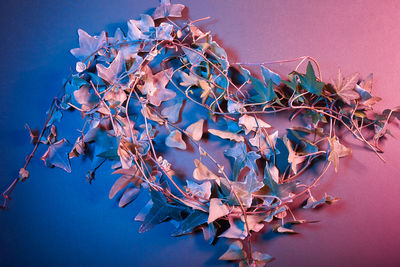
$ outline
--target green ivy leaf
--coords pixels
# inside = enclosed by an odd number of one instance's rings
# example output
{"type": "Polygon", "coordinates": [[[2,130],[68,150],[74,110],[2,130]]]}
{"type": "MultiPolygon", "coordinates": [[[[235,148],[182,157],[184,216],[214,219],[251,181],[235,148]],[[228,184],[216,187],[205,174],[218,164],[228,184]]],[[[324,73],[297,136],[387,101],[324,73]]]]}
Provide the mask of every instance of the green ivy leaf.
{"type": "Polygon", "coordinates": [[[258,94],[252,97],[251,99],[257,102],[268,102],[273,100],[278,97],[277,96],[273,88],[273,81],[269,79],[266,85],[260,80],[252,76],[250,76],[250,80],[253,86],[253,87],[258,94]]]}
{"type": "Polygon", "coordinates": [[[305,75],[303,74],[298,74],[300,79],[301,84],[304,89],[313,94],[315,94],[319,96],[322,92],[322,88],[324,87],[325,83],[318,81],[317,80],[314,70],[312,66],[311,62],[308,62],[306,73],[305,75]]]}

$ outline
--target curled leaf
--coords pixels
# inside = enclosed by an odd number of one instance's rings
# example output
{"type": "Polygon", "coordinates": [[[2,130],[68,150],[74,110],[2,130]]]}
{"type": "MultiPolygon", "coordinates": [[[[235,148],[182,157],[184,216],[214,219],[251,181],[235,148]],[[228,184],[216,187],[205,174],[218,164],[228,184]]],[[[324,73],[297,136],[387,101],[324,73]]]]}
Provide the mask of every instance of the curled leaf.
{"type": "Polygon", "coordinates": [[[141,190],[135,187],[131,187],[133,188],[127,188],[124,192],[119,202],[119,207],[124,207],[133,201],[137,198],[141,190]]]}
{"type": "Polygon", "coordinates": [[[210,133],[223,139],[228,139],[237,142],[242,142],[244,141],[244,137],[237,134],[231,132],[223,131],[215,129],[208,129],[208,130],[210,133]]]}

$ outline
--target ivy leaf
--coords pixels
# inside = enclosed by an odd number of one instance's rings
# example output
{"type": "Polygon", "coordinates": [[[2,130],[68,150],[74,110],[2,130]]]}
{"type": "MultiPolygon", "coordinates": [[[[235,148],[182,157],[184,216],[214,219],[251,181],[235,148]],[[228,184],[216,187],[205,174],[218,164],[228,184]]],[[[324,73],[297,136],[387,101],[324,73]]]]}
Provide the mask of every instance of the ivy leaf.
{"type": "Polygon", "coordinates": [[[246,145],[242,142],[238,143],[236,143],[236,145],[232,148],[228,149],[224,152],[225,156],[231,157],[234,158],[233,175],[234,180],[236,181],[240,172],[244,167],[248,167],[249,169],[254,171],[258,174],[258,168],[256,162],[256,160],[260,158],[260,155],[253,151],[247,152],[246,145]]]}
{"type": "Polygon", "coordinates": [[[246,253],[243,249],[243,245],[241,241],[236,241],[232,242],[228,249],[219,259],[220,260],[222,260],[233,261],[246,259],[246,253]]]}
{"type": "MultiPolygon", "coordinates": [[[[257,180],[257,178],[254,171],[250,171],[248,175],[246,177],[244,182],[233,182],[231,183],[232,187],[232,191],[234,191],[241,201],[244,206],[249,208],[251,206],[253,197],[252,198],[252,193],[257,191],[263,187],[264,186],[263,182],[257,180]]],[[[230,200],[236,202],[235,196],[232,194],[230,200]]],[[[234,203],[235,205],[239,205],[239,203],[234,203]]]]}
{"type": "Polygon", "coordinates": [[[79,39],[79,43],[80,47],[79,48],[75,48],[70,50],[71,54],[75,56],[76,58],[80,60],[84,60],[93,54],[102,47],[102,46],[106,41],[106,34],[103,30],[100,35],[101,36],[90,36],[88,33],[81,29],[78,30],[79,39]]]}
{"type": "Polygon", "coordinates": [[[257,267],[262,267],[266,266],[266,264],[272,261],[273,261],[274,258],[268,254],[267,253],[263,253],[256,251],[254,253],[253,251],[252,257],[255,262],[257,267]]]}
{"type": "Polygon", "coordinates": [[[171,35],[173,29],[173,25],[169,23],[162,22],[157,28],[156,26],[156,40],[167,40],[172,41],[173,39],[173,37],[171,35]]]}
{"type": "Polygon", "coordinates": [[[213,223],[207,225],[202,227],[203,235],[205,240],[208,241],[209,244],[212,244],[216,236],[216,230],[217,230],[213,223]]]}
{"type": "Polygon", "coordinates": [[[182,16],[181,13],[185,6],[181,4],[171,4],[171,0],[161,0],[161,2],[159,6],[156,9],[153,14],[153,18],[156,20],[157,19],[171,17],[180,17],[182,16]]]}
{"type": "Polygon", "coordinates": [[[123,53],[120,50],[117,55],[109,66],[107,67],[101,64],[97,64],[96,67],[98,74],[99,77],[106,81],[110,84],[115,84],[118,80],[118,75],[122,72],[124,65],[123,53]]]}
{"type": "Polygon", "coordinates": [[[209,215],[208,218],[207,223],[209,224],[216,220],[216,219],[220,218],[229,214],[230,212],[228,205],[222,203],[222,200],[218,198],[212,198],[210,201],[209,215]]]}
{"type": "Polygon", "coordinates": [[[266,157],[267,160],[269,160],[276,155],[280,155],[280,151],[276,148],[276,144],[278,137],[278,131],[273,132],[272,134],[268,134],[267,136],[262,132],[261,131],[257,131],[255,136],[254,137],[249,139],[249,143],[253,146],[258,148],[262,154],[266,157]]]}
{"type": "Polygon", "coordinates": [[[194,52],[192,47],[191,49],[184,47],[182,47],[183,52],[184,52],[188,59],[191,65],[194,66],[200,65],[201,62],[205,60],[204,59],[201,55],[203,52],[200,50],[194,50],[198,52],[199,53],[194,52]]]}
{"type": "Polygon", "coordinates": [[[274,232],[288,234],[297,234],[299,233],[291,229],[287,228],[284,227],[278,224],[277,224],[272,227],[272,228],[274,232]]]}
{"type": "Polygon", "coordinates": [[[186,183],[187,183],[187,187],[186,187],[189,194],[197,198],[201,201],[208,201],[211,195],[211,182],[207,181],[204,181],[200,184],[187,180],[186,183]]]}
{"type": "Polygon", "coordinates": [[[306,74],[299,74],[300,82],[303,88],[312,94],[321,95],[322,91],[322,87],[323,88],[325,84],[323,82],[317,81],[314,70],[310,61],[309,60],[307,67],[306,74]]]}
{"type": "Polygon", "coordinates": [[[247,134],[251,131],[255,131],[260,128],[269,128],[272,126],[270,125],[264,121],[254,116],[250,116],[245,114],[239,118],[239,125],[245,128],[245,134],[247,134]]]}
{"type": "Polygon", "coordinates": [[[372,72],[369,76],[358,85],[356,85],[356,90],[359,94],[361,97],[361,104],[369,108],[373,108],[371,107],[382,99],[380,97],[372,96],[373,73],[372,75],[372,72]]]}
{"type": "Polygon", "coordinates": [[[178,73],[181,79],[180,85],[183,86],[187,87],[198,86],[199,84],[199,78],[195,76],[196,75],[190,73],[188,74],[182,71],[179,71],[178,73]]]}
{"type": "Polygon", "coordinates": [[[284,142],[287,148],[289,153],[288,157],[288,161],[291,165],[291,168],[295,175],[296,173],[297,175],[297,165],[301,164],[305,159],[305,157],[301,156],[299,156],[293,149],[291,143],[291,141],[285,136],[283,139],[284,142]]]}
{"type": "Polygon", "coordinates": [[[109,199],[111,199],[121,190],[127,186],[128,186],[131,181],[131,176],[126,175],[122,175],[119,179],[117,179],[110,190],[109,195],[109,199]]]}
{"type": "Polygon", "coordinates": [[[209,180],[215,180],[219,185],[220,181],[220,177],[219,177],[212,172],[203,164],[198,159],[194,159],[194,162],[196,167],[193,172],[193,176],[196,180],[200,181],[209,180]]]}
{"type": "Polygon", "coordinates": [[[269,165],[271,166],[266,165],[264,172],[264,181],[263,179],[264,184],[268,186],[271,194],[280,197],[279,172],[278,168],[274,165],[269,165]]]}
{"type": "Polygon", "coordinates": [[[329,153],[328,160],[333,163],[335,168],[335,172],[337,172],[339,167],[339,158],[344,157],[348,155],[352,152],[351,148],[348,148],[343,145],[339,142],[339,140],[336,135],[335,137],[331,138],[328,139],[330,148],[331,148],[331,152],[329,153]]]}
{"type": "Polygon", "coordinates": [[[168,204],[164,196],[161,192],[151,190],[151,199],[147,205],[145,206],[144,211],[140,213],[136,216],[135,220],[143,221],[143,222],[139,229],[139,233],[143,233],[151,229],[156,225],[161,223],[169,218],[177,220],[181,220],[181,213],[184,209],[168,204]],[[148,213],[145,215],[144,217],[144,213],[148,213]]]}
{"type": "Polygon", "coordinates": [[[334,204],[341,199],[340,198],[334,197],[331,196],[325,193],[324,197],[321,199],[317,201],[316,200],[313,196],[309,197],[304,204],[303,208],[316,208],[324,204],[326,204],[330,205],[334,204]]]}
{"type": "Polygon", "coordinates": [[[336,81],[333,82],[334,88],[337,94],[342,98],[344,102],[350,105],[352,100],[354,100],[360,98],[360,96],[355,89],[355,85],[356,86],[359,79],[360,75],[359,73],[355,73],[350,76],[351,77],[347,79],[343,77],[340,68],[338,71],[338,75],[336,81]]]}
{"type": "Polygon", "coordinates": [[[192,233],[195,228],[203,224],[207,223],[208,218],[208,214],[204,212],[197,210],[195,210],[190,214],[181,222],[176,230],[172,235],[174,237],[192,233]]]}
{"type": "Polygon", "coordinates": [[[273,84],[272,80],[269,80],[266,85],[263,82],[256,78],[252,76],[250,76],[250,80],[254,88],[258,94],[252,97],[253,100],[259,102],[268,102],[274,100],[277,96],[273,88],[273,84]]]}
{"type": "Polygon", "coordinates": [[[71,172],[71,167],[68,155],[71,150],[72,146],[65,138],[55,143],[51,144],[50,144],[47,150],[41,158],[45,163],[46,166],[53,167],[57,167],[62,169],[69,173],[71,172]]]}
{"type": "Polygon", "coordinates": [[[202,137],[203,133],[203,131],[204,119],[200,119],[200,120],[188,126],[185,131],[190,136],[196,141],[200,141],[202,137]]]}
{"type": "Polygon", "coordinates": [[[216,129],[208,129],[209,133],[211,133],[211,134],[219,137],[223,139],[228,139],[237,142],[244,142],[244,137],[240,135],[230,132],[218,130],[216,129]]]}
{"type": "Polygon", "coordinates": [[[153,75],[149,67],[145,69],[146,75],[144,79],[145,83],[140,89],[143,94],[147,95],[149,100],[152,105],[159,106],[163,101],[167,101],[172,99],[176,96],[175,92],[166,88],[166,86],[169,82],[169,80],[172,76],[173,72],[173,67],[166,70],[161,71],[153,75]]]}
{"type": "Polygon", "coordinates": [[[222,234],[218,237],[222,237],[234,239],[245,239],[248,235],[244,221],[241,219],[234,219],[230,217],[229,218],[230,227],[222,234]]]}
{"type": "Polygon", "coordinates": [[[168,121],[172,122],[170,123],[175,123],[179,120],[179,116],[180,110],[182,106],[182,102],[181,101],[177,101],[175,104],[164,108],[161,112],[161,115],[167,117],[168,121]]]}
{"type": "Polygon", "coordinates": [[[183,141],[181,132],[177,130],[173,130],[168,136],[165,141],[165,144],[169,147],[177,148],[182,150],[186,150],[186,143],[183,141]]]}
{"type": "Polygon", "coordinates": [[[268,68],[263,66],[261,66],[262,73],[264,80],[264,81],[266,84],[271,80],[275,85],[279,85],[281,83],[281,79],[280,75],[274,72],[268,68]]]}
{"type": "Polygon", "coordinates": [[[91,93],[89,87],[85,85],[83,85],[77,90],[76,90],[73,92],[74,98],[81,106],[81,110],[82,109],[86,111],[90,110],[94,105],[98,103],[99,97],[94,94],[91,93]]]}
{"type": "Polygon", "coordinates": [[[132,19],[128,21],[128,39],[132,41],[143,40],[149,39],[150,35],[148,34],[150,30],[150,29],[154,29],[155,25],[153,20],[152,17],[146,14],[142,14],[140,18],[140,20],[134,20],[132,19]]]}
{"type": "Polygon", "coordinates": [[[130,187],[125,190],[119,202],[119,207],[124,207],[126,206],[137,198],[141,190],[135,187],[130,187]]]}

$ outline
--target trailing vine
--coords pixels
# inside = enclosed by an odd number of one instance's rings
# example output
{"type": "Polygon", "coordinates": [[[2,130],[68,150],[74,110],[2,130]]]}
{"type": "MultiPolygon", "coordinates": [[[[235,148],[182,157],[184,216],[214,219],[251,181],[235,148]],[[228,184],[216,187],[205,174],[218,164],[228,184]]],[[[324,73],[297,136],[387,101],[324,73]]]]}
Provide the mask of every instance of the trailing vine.
{"type": "Polygon", "coordinates": [[[339,159],[350,154],[352,150],[344,145],[338,130],[344,129],[384,160],[379,142],[388,132],[388,123],[395,117],[400,118],[399,108],[385,110],[380,114],[374,112],[373,105],[381,99],[372,94],[372,75],[362,81],[358,72],[345,79],[339,69],[338,78],[330,83],[323,82],[320,67],[315,59],[305,56],[287,60],[256,63],[231,63],[223,48],[213,41],[211,33],[201,31],[195,24],[207,18],[190,21],[180,19],[184,5],[171,4],[169,0],[162,0],[152,15],[141,15],[139,20],[129,20],[126,34],[119,28],[112,37],[104,31],[98,36],[91,36],[83,30],[78,30],[80,47],[70,50],[77,59],[76,68],[52,102],[41,133],[28,128],[34,147],[18,176],[4,192],[2,208],[7,209],[11,194],[18,183],[29,178],[28,166],[40,145],[47,145],[47,150],[41,158],[47,166],[71,171],[70,158],[88,156],[93,164],[86,177],[91,183],[96,173],[106,160],[112,162],[113,174],[119,175],[109,193],[110,199],[120,195],[119,206],[124,207],[136,199],[139,194],[149,192],[150,200],[135,219],[142,222],[138,232],[144,232],[165,221],[173,221],[177,227],[174,236],[186,235],[201,229],[206,240],[212,243],[221,236],[233,240],[227,251],[221,256],[220,260],[239,261],[241,266],[264,266],[274,258],[270,255],[253,250],[251,241],[254,234],[266,227],[283,234],[296,234],[291,225],[316,222],[296,218],[294,210],[300,207],[293,202],[300,200],[304,209],[337,202],[338,198],[327,194],[316,199],[312,192],[329,168],[339,169],[339,159]],[[179,178],[171,164],[159,149],[164,145],[174,150],[186,150],[190,144],[198,155],[194,162],[193,177],[179,178]],[[73,144],[58,136],[57,127],[65,113],[78,110],[81,114],[80,133],[73,144]],[[230,141],[230,147],[223,154],[232,161],[231,172],[204,145],[205,140],[213,137],[230,141]],[[303,125],[288,128],[286,133],[280,133],[268,123],[268,114],[288,113],[290,122],[301,116],[303,125]],[[270,63],[281,63],[298,62],[297,67],[284,78],[267,67],[270,63]],[[180,119],[182,113],[194,112],[188,108],[201,112],[203,119],[190,121],[180,119]],[[320,172],[315,177],[307,171],[314,166],[320,172]],[[253,73],[247,69],[250,65],[260,73],[253,73]],[[303,65],[306,69],[304,74],[300,70],[303,65]]]}

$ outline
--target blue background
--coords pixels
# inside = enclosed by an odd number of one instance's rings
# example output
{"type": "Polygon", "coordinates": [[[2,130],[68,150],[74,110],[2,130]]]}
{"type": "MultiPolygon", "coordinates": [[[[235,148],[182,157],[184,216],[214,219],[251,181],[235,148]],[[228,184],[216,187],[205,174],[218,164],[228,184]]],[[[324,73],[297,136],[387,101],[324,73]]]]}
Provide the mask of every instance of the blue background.
{"type": "MultiPolygon", "coordinates": [[[[139,223],[132,220],[146,201],[144,194],[126,209],[118,208],[117,202],[108,198],[108,192],[115,179],[106,171],[100,172],[91,186],[85,181],[85,173],[91,164],[74,159],[72,175],[57,169],[47,169],[40,160],[41,150],[29,166],[30,178],[15,189],[9,211],[0,213],[0,266],[231,266],[216,260],[228,246],[224,239],[210,247],[200,234],[176,238],[169,237],[174,227],[169,224],[163,224],[144,234],[138,234],[139,223]]],[[[363,77],[373,71],[376,79],[376,94],[384,99],[379,107],[399,105],[399,84],[400,10],[396,1],[254,1],[249,4],[244,1],[182,1],[189,9],[188,14],[193,19],[210,16],[212,20],[200,24],[205,30],[211,30],[227,49],[231,59],[252,62],[291,58],[303,55],[315,56],[320,63],[326,79],[334,76],[340,66],[346,75],[358,70],[363,77]]],[[[39,1],[1,0],[0,5],[0,51],[1,55],[0,70],[0,189],[4,190],[17,174],[31,148],[28,132],[23,128],[26,122],[33,128],[40,128],[44,122],[44,115],[52,98],[60,88],[64,79],[75,65],[75,60],[68,51],[78,45],[77,29],[81,28],[94,35],[104,29],[110,31],[156,6],[158,1],[113,1],[43,0],[39,1]]],[[[399,141],[391,138],[384,143],[388,163],[384,164],[373,154],[349,137],[348,142],[354,144],[354,155],[349,159],[342,160],[340,174],[329,173],[316,193],[322,196],[324,191],[340,197],[344,200],[336,206],[314,212],[302,211],[300,217],[322,220],[321,224],[301,227],[301,235],[291,237],[266,234],[257,237],[256,247],[278,258],[271,266],[377,266],[399,266],[399,217],[399,141]]],[[[70,114],[60,130],[61,134],[72,139],[80,125],[73,124],[80,114],[70,114]]],[[[283,75],[294,66],[274,66],[283,75]]],[[[392,133],[400,133],[396,127],[392,133]]]]}

